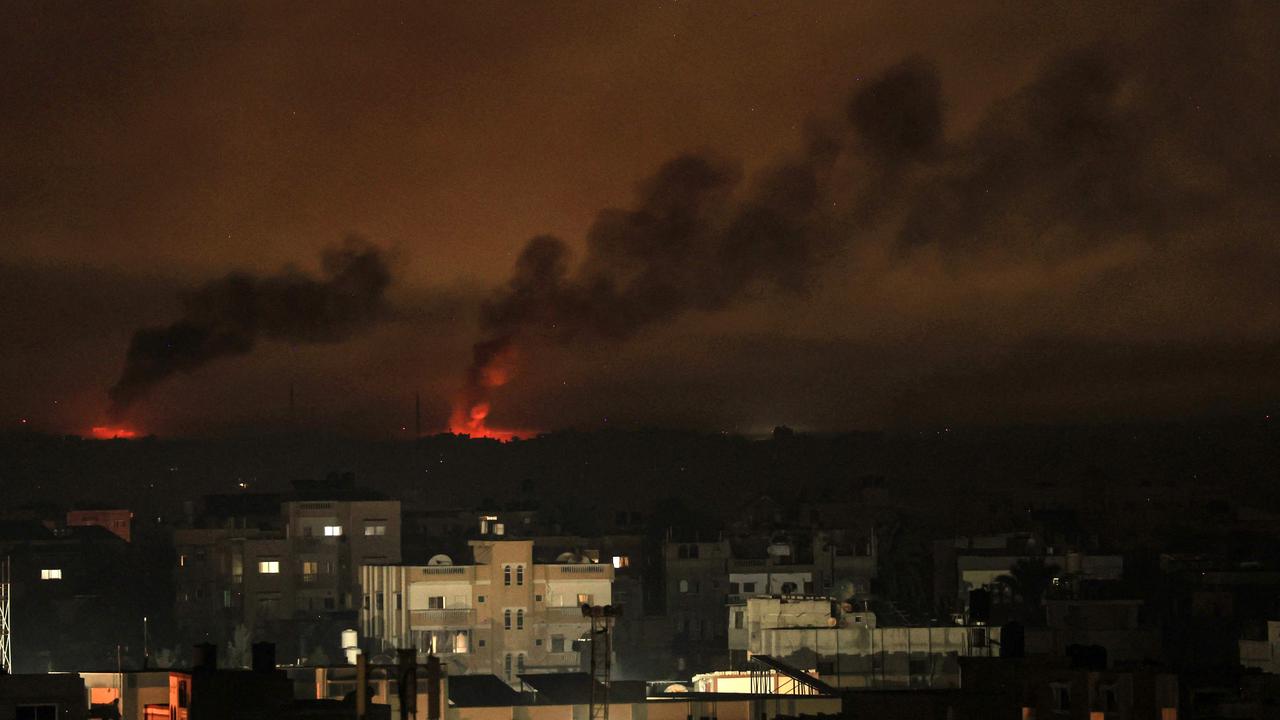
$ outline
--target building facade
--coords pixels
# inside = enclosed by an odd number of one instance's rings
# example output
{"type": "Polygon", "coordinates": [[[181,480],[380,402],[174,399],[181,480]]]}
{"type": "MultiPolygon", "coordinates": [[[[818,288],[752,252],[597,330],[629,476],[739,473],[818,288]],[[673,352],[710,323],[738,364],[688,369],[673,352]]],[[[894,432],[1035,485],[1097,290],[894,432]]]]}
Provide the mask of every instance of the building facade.
{"type": "Polygon", "coordinates": [[[595,561],[534,563],[532,540],[481,540],[470,541],[474,564],[461,565],[442,555],[423,566],[369,564],[361,568],[363,595],[359,622],[366,650],[374,655],[393,655],[396,648],[415,647],[422,656],[430,653],[440,656],[452,674],[493,674],[513,684],[521,673],[574,671],[581,667],[580,654],[588,648],[590,621],[582,615],[582,605],[611,605],[614,565],[595,561]]]}

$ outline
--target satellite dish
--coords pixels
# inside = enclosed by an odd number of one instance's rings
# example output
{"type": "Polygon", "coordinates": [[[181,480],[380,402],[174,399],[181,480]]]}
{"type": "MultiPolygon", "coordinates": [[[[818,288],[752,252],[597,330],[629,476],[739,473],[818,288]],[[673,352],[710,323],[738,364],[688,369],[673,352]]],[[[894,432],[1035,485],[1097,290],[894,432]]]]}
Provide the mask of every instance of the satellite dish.
{"type": "Polygon", "coordinates": [[[687,693],[689,689],[685,686],[680,684],[670,684],[664,688],[663,692],[667,694],[674,693],[687,693]]]}
{"type": "Polygon", "coordinates": [[[453,565],[451,558],[445,554],[438,554],[431,557],[428,561],[427,566],[449,566],[453,565]]]}
{"type": "Polygon", "coordinates": [[[852,581],[847,579],[842,579],[836,583],[833,589],[833,598],[839,601],[845,602],[853,599],[856,593],[855,587],[852,581]]]}
{"type": "Polygon", "coordinates": [[[581,564],[589,561],[583,556],[574,552],[564,552],[557,556],[556,562],[560,564],[581,564]]]}

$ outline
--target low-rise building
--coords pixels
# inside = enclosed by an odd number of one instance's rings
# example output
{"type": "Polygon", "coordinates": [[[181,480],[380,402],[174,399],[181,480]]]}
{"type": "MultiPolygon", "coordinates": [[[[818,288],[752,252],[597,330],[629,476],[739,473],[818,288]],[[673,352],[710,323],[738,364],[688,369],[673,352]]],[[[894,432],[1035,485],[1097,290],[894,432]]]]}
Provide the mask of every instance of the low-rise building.
{"type": "Polygon", "coordinates": [[[877,627],[877,617],[859,604],[817,597],[760,596],[747,599],[744,605],[730,607],[731,649],[748,658],[764,654],[801,670],[811,670],[834,687],[899,688],[956,687],[959,682],[958,657],[999,655],[1000,628],[981,626],[877,627]]]}

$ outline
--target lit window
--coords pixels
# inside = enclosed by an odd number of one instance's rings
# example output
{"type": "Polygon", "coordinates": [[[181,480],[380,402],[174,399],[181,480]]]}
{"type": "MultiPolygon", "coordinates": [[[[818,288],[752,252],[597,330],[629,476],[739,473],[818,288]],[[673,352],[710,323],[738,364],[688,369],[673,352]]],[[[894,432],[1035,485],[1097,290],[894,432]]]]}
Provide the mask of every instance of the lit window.
{"type": "Polygon", "coordinates": [[[386,524],[370,524],[364,526],[364,536],[386,536],[386,524]]]}
{"type": "Polygon", "coordinates": [[[54,568],[50,569],[41,569],[41,580],[58,580],[62,579],[62,570],[59,568],[54,568]]]}
{"type": "Polygon", "coordinates": [[[516,585],[524,585],[524,565],[516,565],[516,585]]]}
{"type": "Polygon", "coordinates": [[[185,567],[187,563],[187,556],[184,554],[180,554],[178,560],[178,565],[181,567],[185,567]]]}
{"type": "Polygon", "coordinates": [[[261,574],[278,574],[280,571],[280,562],[277,560],[261,560],[258,564],[258,572],[261,574]]]}
{"type": "Polygon", "coordinates": [[[303,580],[307,582],[315,581],[317,574],[318,576],[319,564],[317,561],[304,561],[302,564],[302,570],[303,580]]]}
{"type": "Polygon", "coordinates": [[[689,593],[689,581],[683,579],[678,582],[679,593],[689,593]]]}
{"type": "Polygon", "coordinates": [[[327,537],[337,537],[343,535],[343,529],[341,525],[326,525],[324,528],[324,535],[327,537]]]}
{"type": "Polygon", "coordinates": [[[613,556],[612,563],[614,568],[618,569],[622,568],[629,567],[629,557],[624,555],[622,556],[613,556]]]}
{"type": "Polygon", "coordinates": [[[584,605],[590,605],[592,601],[592,596],[589,594],[577,594],[577,602],[579,606],[584,605]]]}

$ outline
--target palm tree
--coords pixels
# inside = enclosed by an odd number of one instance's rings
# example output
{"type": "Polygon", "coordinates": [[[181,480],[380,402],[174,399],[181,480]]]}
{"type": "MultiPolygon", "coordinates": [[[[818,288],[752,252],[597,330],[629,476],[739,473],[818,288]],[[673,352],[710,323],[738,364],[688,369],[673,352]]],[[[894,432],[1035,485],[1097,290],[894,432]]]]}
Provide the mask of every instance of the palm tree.
{"type": "Polygon", "coordinates": [[[1010,569],[1010,572],[997,577],[995,582],[1003,587],[1015,598],[1021,602],[1025,616],[1024,620],[1040,619],[1041,613],[1041,601],[1060,570],[1058,566],[1046,563],[1043,557],[1018,559],[1010,569]]]}

